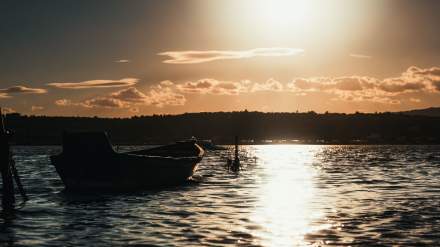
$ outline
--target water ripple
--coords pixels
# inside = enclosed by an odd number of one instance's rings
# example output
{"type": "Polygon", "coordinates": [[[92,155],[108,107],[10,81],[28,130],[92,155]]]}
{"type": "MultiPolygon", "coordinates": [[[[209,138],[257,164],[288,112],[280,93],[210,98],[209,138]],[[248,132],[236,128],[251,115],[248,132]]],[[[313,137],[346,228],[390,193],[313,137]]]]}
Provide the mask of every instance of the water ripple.
{"type": "MultiPolygon", "coordinates": [[[[60,151],[60,147],[14,147],[15,159],[30,200],[12,219],[0,218],[0,244],[19,245],[72,246],[144,245],[219,246],[231,245],[246,246],[345,246],[372,245],[376,246],[405,245],[440,245],[440,151],[438,146],[331,146],[269,145],[243,147],[241,153],[244,158],[242,171],[238,174],[227,171],[224,165],[228,151],[207,152],[195,177],[196,181],[187,185],[160,190],[144,191],[122,194],[78,195],[63,192],[63,186],[49,160],[49,156],[60,151]]],[[[131,150],[139,147],[121,147],[121,150],[131,150]]]]}

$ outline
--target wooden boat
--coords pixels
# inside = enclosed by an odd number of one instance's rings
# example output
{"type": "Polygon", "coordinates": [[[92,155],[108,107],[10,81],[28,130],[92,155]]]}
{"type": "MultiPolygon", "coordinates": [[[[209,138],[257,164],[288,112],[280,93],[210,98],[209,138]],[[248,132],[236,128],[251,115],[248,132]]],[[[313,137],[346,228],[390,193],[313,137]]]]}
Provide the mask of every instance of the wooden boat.
{"type": "Polygon", "coordinates": [[[204,149],[207,150],[227,150],[227,148],[225,147],[219,146],[213,143],[212,140],[197,140],[196,143],[204,149]]]}
{"type": "Polygon", "coordinates": [[[145,188],[150,188],[180,184],[188,180],[192,176],[203,156],[204,150],[193,141],[181,142],[174,144],[143,150],[121,153],[115,151],[112,146],[106,133],[104,132],[85,132],[81,133],[65,133],[63,136],[63,152],[57,155],[51,156],[51,160],[62,180],[67,190],[95,191],[98,190],[129,190],[145,188]]]}

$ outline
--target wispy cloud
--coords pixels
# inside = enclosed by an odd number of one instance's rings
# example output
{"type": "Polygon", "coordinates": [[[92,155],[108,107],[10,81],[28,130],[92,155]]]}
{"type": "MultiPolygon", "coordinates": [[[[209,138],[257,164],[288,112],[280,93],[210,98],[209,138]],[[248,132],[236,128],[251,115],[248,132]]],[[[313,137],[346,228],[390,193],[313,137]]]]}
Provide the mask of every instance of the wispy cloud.
{"type": "Polygon", "coordinates": [[[68,106],[72,105],[72,104],[71,100],[65,99],[59,99],[55,101],[55,105],[60,106],[68,106]]]}
{"type": "Polygon", "coordinates": [[[60,82],[50,83],[46,85],[52,86],[57,88],[68,89],[77,89],[98,88],[104,88],[119,87],[132,86],[136,84],[139,80],[140,79],[134,78],[122,78],[124,79],[116,80],[92,80],[80,82],[60,82]]]}
{"type": "Polygon", "coordinates": [[[131,62],[131,60],[125,59],[119,59],[121,60],[116,60],[113,62],[118,63],[127,63],[131,62]]]}
{"type": "Polygon", "coordinates": [[[44,108],[43,106],[37,106],[33,105],[31,108],[32,113],[33,112],[37,111],[41,111],[45,109],[44,108]]]}
{"type": "Polygon", "coordinates": [[[371,59],[372,57],[372,56],[361,54],[351,53],[353,54],[348,55],[351,57],[361,59],[371,59]]]}
{"type": "Polygon", "coordinates": [[[418,98],[410,98],[409,101],[415,103],[420,103],[422,100],[418,98]]]}
{"type": "Polygon", "coordinates": [[[47,93],[47,90],[46,89],[36,88],[32,88],[24,86],[18,85],[19,86],[14,86],[2,89],[0,89],[0,98],[8,98],[12,96],[14,94],[42,94],[47,93]]]}
{"type": "Polygon", "coordinates": [[[163,63],[174,64],[193,64],[209,62],[217,60],[236,59],[250,58],[260,56],[270,57],[285,56],[290,56],[297,55],[305,51],[301,49],[293,48],[273,48],[260,48],[249,50],[234,51],[232,50],[218,50],[196,51],[192,50],[186,51],[168,51],[157,54],[163,56],[167,56],[171,59],[164,60],[163,63]]]}
{"type": "Polygon", "coordinates": [[[93,98],[80,102],[74,102],[68,99],[59,99],[55,101],[55,105],[63,107],[72,106],[76,106],[88,108],[97,108],[95,107],[102,108],[128,108],[129,104],[120,100],[109,97],[95,97],[97,98],[93,98]]]}
{"type": "Polygon", "coordinates": [[[157,107],[172,106],[180,106],[185,104],[186,100],[185,96],[176,92],[172,89],[168,87],[164,87],[159,84],[152,87],[149,92],[145,94],[133,87],[114,92],[108,95],[95,97],[79,102],[73,102],[68,99],[60,99],[55,101],[55,105],[64,107],[67,106],[78,106],[88,108],[129,108],[133,112],[138,112],[139,110],[138,106],[144,105],[145,106],[152,105],[157,107]]]}

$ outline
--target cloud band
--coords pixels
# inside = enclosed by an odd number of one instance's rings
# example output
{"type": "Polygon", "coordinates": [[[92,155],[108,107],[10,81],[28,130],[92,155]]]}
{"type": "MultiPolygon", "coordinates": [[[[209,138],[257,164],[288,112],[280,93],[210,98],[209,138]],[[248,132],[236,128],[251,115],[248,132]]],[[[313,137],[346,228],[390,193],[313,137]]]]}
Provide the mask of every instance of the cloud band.
{"type": "Polygon", "coordinates": [[[301,49],[295,48],[278,48],[260,48],[249,50],[236,51],[228,50],[218,50],[196,51],[192,50],[186,51],[168,51],[157,54],[163,56],[167,56],[170,58],[163,61],[163,63],[172,64],[194,64],[210,62],[218,60],[239,59],[249,58],[261,56],[267,57],[288,56],[293,56],[305,52],[301,49]]]}

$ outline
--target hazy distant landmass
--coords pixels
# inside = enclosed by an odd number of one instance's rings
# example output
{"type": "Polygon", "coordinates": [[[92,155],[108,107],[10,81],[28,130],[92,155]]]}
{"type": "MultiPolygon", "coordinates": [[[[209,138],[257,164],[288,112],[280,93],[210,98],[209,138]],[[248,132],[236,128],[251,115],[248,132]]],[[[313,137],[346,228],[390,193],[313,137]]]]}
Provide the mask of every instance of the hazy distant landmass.
{"type": "Polygon", "coordinates": [[[410,115],[414,115],[427,116],[440,117],[440,107],[430,107],[432,108],[418,109],[407,111],[401,112],[401,113],[410,115]]]}
{"type": "Polygon", "coordinates": [[[60,144],[63,131],[93,131],[100,130],[107,131],[114,144],[161,144],[189,138],[194,136],[200,139],[210,139],[219,144],[228,144],[232,142],[233,136],[238,135],[243,143],[257,144],[268,143],[317,143],[340,144],[440,144],[440,117],[432,114],[439,109],[433,108],[402,113],[356,113],[352,114],[332,113],[318,114],[314,112],[300,113],[269,113],[242,111],[238,112],[223,112],[187,113],[179,115],[167,115],[137,116],[129,118],[68,117],[36,116],[27,116],[16,113],[7,115],[6,119],[8,127],[14,132],[14,143],[21,145],[27,145],[60,144]],[[426,116],[420,113],[427,112],[426,116]]]}

